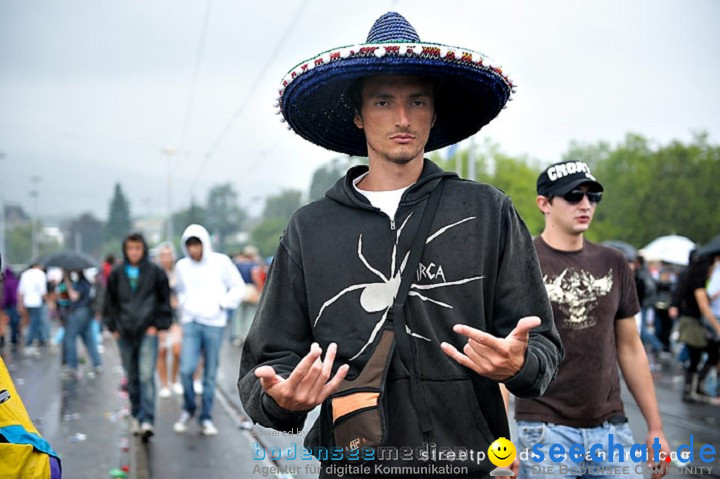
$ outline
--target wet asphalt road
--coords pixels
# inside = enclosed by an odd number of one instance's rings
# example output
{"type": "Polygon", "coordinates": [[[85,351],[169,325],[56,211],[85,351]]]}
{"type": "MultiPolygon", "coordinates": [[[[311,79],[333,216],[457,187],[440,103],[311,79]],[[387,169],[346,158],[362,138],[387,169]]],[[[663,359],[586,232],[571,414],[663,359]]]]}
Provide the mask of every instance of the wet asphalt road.
{"type": "Polygon", "coordinates": [[[106,338],[103,356],[105,371],[92,378],[86,371],[80,379],[62,379],[59,352],[51,348],[36,356],[27,357],[5,351],[3,355],[18,390],[34,423],[62,458],[64,478],[109,478],[113,470],[127,470],[127,477],[146,478],[197,478],[251,477],[252,463],[264,464],[251,458],[250,432],[239,428],[240,419],[231,407],[223,407],[223,398],[216,397],[213,419],[221,434],[215,437],[203,437],[196,422],[192,422],[187,433],[179,436],[171,428],[181,412],[181,400],[177,396],[157,401],[155,436],[146,443],[128,433],[127,397],[120,389],[122,371],[114,340],[106,338]]]}
{"type": "MultiPolygon", "coordinates": [[[[156,434],[147,444],[128,434],[127,399],[119,387],[122,374],[115,342],[105,338],[103,356],[105,371],[93,378],[86,373],[79,379],[62,379],[59,352],[51,347],[36,357],[12,353],[8,347],[1,352],[31,417],[40,431],[62,457],[65,478],[109,478],[111,472],[127,467],[127,477],[144,478],[225,478],[294,477],[302,479],[316,477],[317,463],[301,460],[273,462],[258,459],[264,452],[268,457],[273,448],[301,447],[303,436],[280,436],[257,425],[249,429],[236,390],[240,350],[228,344],[223,347],[213,419],[220,432],[220,436],[208,438],[201,436],[194,422],[187,434],[178,435],[171,429],[180,412],[181,398],[157,399],[156,434]],[[272,466],[285,467],[292,475],[272,474],[272,466]]],[[[688,443],[692,434],[696,452],[704,444],[712,444],[720,452],[720,403],[702,402],[687,404],[681,402],[682,370],[676,362],[665,361],[661,371],[654,374],[658,399],[667,437],[673,449],[688,443]]],[[[646,431],[644,422],[632,396],[624,389],[623,395],[631,427],[637,440],[644,438],[646,431]]],[[[712,472],[713,476],[720,477],[720,459],[716,457],[712,472]]],[[[311,413],[305,429],[310,427],[316,414],[311,413]]],[[[667,477],[699,477],[685,474],[674,474],[667,477]]]]}

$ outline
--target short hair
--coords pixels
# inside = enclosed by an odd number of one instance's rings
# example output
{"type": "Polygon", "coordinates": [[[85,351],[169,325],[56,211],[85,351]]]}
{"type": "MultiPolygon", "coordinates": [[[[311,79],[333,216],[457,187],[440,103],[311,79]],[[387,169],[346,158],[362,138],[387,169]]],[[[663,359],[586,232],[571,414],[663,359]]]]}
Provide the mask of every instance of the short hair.
{"type": "MultiPolygon", "coordinates": [[[[352,107],[357,114],[360,114],[363,102],[362,93],[365,82],[368,76],[364,76],[356,79],[347,87],[346,95],[349,100],[352,107]]],[[[416,76],[422,81],[430,83],[432,87],[432,96],[434,101],[438,96],[440,85],[440,80],[434,77],[422,76],[416,76]]],[[[437,106],[434,110],[437,111],[437,106]]]]}
{"type": "Polygon", "coordinates": [[[140,233],[136,232],[130,234],[125,238],[124,243],[131,242],[138,242],[145,243],[144,236],[140,233]]]}
{"type": "Polygon", "coordinates": [[[198,244],[202,245],[202,241],[197,237],[195,236],[191,236],[185,242],[185,244],[186,246],[190,246],[198,244]]]}

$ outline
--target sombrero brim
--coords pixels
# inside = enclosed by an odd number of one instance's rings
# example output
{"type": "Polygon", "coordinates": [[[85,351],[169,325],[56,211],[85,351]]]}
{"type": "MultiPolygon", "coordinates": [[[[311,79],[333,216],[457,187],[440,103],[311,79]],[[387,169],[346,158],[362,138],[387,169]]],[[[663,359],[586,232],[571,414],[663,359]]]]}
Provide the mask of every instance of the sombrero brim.
{"type": "Polygon", "coordinates": [[[497,116],[510,98],[513,88],[511,81],[482,54],[463,49],[436,44],[400,44],[367,44],[331,50],[298,65],[286,75],[280,90],[279,107],[284,119],[293,130],[308,141],[330,150],[355,156],[367,156],[367,145],[364,133],[353,124],[354,110],[348,94],[349,87],[357,78],[378,74],[411,75],[438,78],[440,85],[435,99],[436,121],[424,151],[432,151],[458,142],[473,135],[497,116]]]}

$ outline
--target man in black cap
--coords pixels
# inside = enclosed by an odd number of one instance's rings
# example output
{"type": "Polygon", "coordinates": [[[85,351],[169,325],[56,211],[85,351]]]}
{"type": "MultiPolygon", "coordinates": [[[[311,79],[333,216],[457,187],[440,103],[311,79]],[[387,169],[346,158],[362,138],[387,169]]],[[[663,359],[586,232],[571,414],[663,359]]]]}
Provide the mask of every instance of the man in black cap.
{"type": "Polygon", "coordinates": [[[376,21],[365,44],[328,51],[298,65],[284,79],[279,106],[286,122],[299,135],[327,149],[369,157],[369,166],[354,167],[320,200],[300,209],[292,218],[276,252],[258,310],[244,346],[238,387],[245,410],[257,424],[293,432],[302,427],[309,411],[321,404],[320,417],[304,442],[323,463],[322,477],[356,476],[357,471],[340,468],[344,456],[378,444],[390,448],[389,457],[373,453],[369,471],[363,468],[361,477],[423,477],[440,473],[454,477],[484,477],[494,467],[485,457],[489,444],[510,434],[498,383],[522,397],[541,395],[553,377],[562,352],[529,233],[508,197],[493,187],[459,179],[423,157],[425,152],[458,142],[475,133],[501,111],[513,88],[507,77],[482,54],[459,48],[421,42],[412,26],[397,13],[388,13],[376,21]],[[396,338],[396,350],[374,361],[390,336],[396,338]],[[346,375],[357,390],[339,389],[346,375]],[[359,387],[369,375],[378,380],[370,386],[359,387]],[[424,214],[436,204],[435,216],[424,214]]]}
{"type": "Polygon", "coordinates": [[[584,237],[603,194],[603,187],[592,174],[587,164],[577,161],[567,161],[550,165],[539,177],[537,183],[537,206],[545,217],[545,230],[534,241],[557,326],[566,352],[557,376],[542,398],[518,399],[515,407],[519,439],[523,448],[528,449],[539,443],[545,446],[543,456],[532,453],[522,465],[523,477],[572,477],[583,474],[552,475],[545,468],[540,475],[533,472],[533,465],[554,466],[556,474],[563,465],[569,468],[599,468],[615,466],[628,466],[622,477],[643,477],[635,471],[638,463],[630,459],[630,448],[634,442],[624,411],[617,369],[618,365],[647,422],[648,462],[658,464],[664,457],[659,455],[661,449],[668,453],[646,354],[638,334],[634,316],[639,310],[633,274],[623,254],[616,249],[589,242],[584,237]],[[587,453],[595,443],[602,445],[591,459],[569,453],[572,444],[581,444],[587,453]],[[554,443],[562,444],[566,450],[560,462],[552,462],[548,449],[554,443]]]}

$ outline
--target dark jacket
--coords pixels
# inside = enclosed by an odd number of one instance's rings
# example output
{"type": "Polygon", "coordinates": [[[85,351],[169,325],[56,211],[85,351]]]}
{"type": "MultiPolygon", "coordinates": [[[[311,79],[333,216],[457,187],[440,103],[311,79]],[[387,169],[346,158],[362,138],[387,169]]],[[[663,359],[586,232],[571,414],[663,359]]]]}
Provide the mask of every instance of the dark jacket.
{"type": "Polygon", "coordinates": [[[112,332],[118,331],[122,337],[134,338],[141,337],[149,327],[154,326],[160,330],[169,329],[172,319],[172,312],[170,304],[170,292],[166,273],[159,267],[148,260],[147,245],[144,245],[145,254],[139,265],[139,276],[136,290],[132,290],[124,267],[129,263],[126,256],[125,262],[115,267],[109,275],[105,296],[104,309],[104,318],[108,328],[112,332]]]}
{"type": "MultiPolygon", "coordinates": [[[[356,377],[371,354],[397,288],[400,273],[430,192],[444,176],[445,188],[418,271],[413,271],[413,285],[406,303],[407,324],[412,333],[413,354],[433,424],[432,442],[439,447],[462,447],[484,452],[498,436],[511,437],[498,383],[461,366],[443,353],[439,345],[446,341],[461,350],[467,340],[452,331],[453,325],[463,323],[504,338],[523,316],[540,316],[542,324],[531,332],[524,369],[504,383],[518,397],[532,397],[542,394],[555,375],[562,351],[531,237],[508,197],[494,187],[460,179],[426,160],[420,179],[403,194],[395,219],[391,219],[354,190],[352,181],[368,169],[364,166],[352,168],[323,198],[295,212],[278,247],[256,315],[243,349],[238,387],[243,406],[255,423],[283,431],[302,427],[307,414],[282,410],[262,389],[253,369],[262,365],[272,365],[278,374],[287,377],[315,341],[325,350],[332,341],[339,345],[334,370],[343,364],[350,364],[349,379],[356,377]]],[[[409,396],[407,369],[395,354],[389,371],[384,403],[387,407],[388,446],[416,448],[425,441],[409,396]]],[[[309,447],[332,447],[327,402],[304,443],[309,447]]],[[[493,469],[487,460],[481,464],[465,463],[471,472],[493,469]]]]}
{"type": "Polygon", "coordinates": [[[73,312],[82,308],[86,308],[91,309],[92,306],[93,296],[92,286],[86,278],[82,277],[73,284],[73,288],[79,295],[78,299],[70,302],[68,311],[73,312]]]}
{"type": "Polygon", "coordinates": [[[19,278],[15,274],[11,268],[5,268],[5,277],[3,287],[2,301],[0,305],[0,308],[16,308],[17,304],[17,293],[19,282],[19,278]]]}

